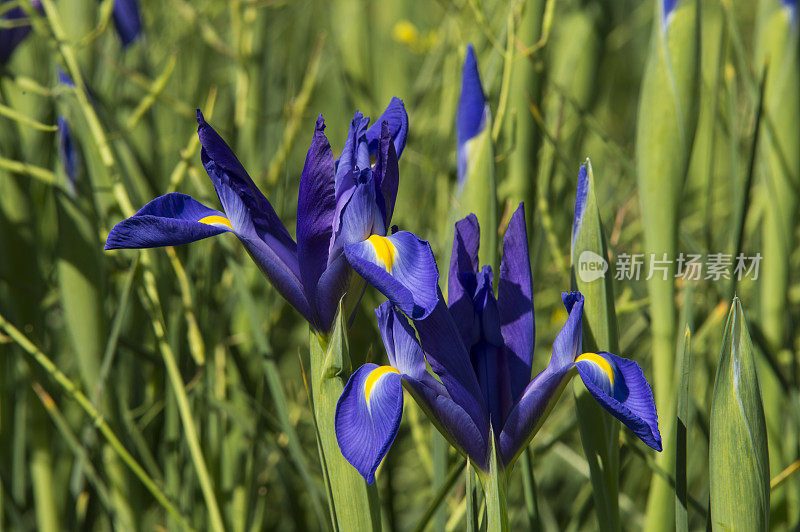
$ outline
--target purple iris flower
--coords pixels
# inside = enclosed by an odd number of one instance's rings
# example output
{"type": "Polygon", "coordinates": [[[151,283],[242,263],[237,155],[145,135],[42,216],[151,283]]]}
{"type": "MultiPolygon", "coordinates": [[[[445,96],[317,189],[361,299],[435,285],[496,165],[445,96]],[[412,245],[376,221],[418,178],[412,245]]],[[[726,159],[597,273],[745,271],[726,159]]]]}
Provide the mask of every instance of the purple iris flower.
{"type": "Polygon", "coordinates": [[[404,149],[408,128],[408,120],[402,101],[394,98],[376,124],[368,128],[369,119],[357,112],[352,122],[342,156],[334,162],[323,119],[319,116],[300,180],[297,213],[297,243],[293,240],[269,202],[257,188],[230,148],[197,111],[202,162],[213,183],[223,211],[214,210],[183,194],[171,193],[152,200],[133,216],[117,224],[111,231],[105,249],[155,247],[188,243],[227,232],[235,234],[280,294],[321,333],[330,331],[340,300],[347,290],[354,270],[410,317],[425,318],[437,304],[438,270],[429,244],[408,231],[389,232],[399,182],[398,155],[404,149]]]}
{"type": "Polygon", "coordinates": [[[114,0],[114,3],[112,15],[115,28],[120,38],[123,47],[126,47],[136,40],[141,33],[142,23],[138,4],[138,0],[114,0]]]}
{"type": "Polygon", "coordinates": [[[477,137],[486,129],[491,112],[483,89],[473,46],[468,44],[462,72],[462,84],[456,119],[457,167],[457,181],[462,188],[466,179],[472,142],[477,137]]]}
{"type": "Polygon", "coordinates": [[[473,214],[457,222],[449,275],[449,308],[442,300],[427,318],[414,320],[419,341],[407,319],[387,301],[375,311],[390,365],[365,364],[352,375],[339,401],[336,414],[336,434],[343,456],[372,484],[374,474],[397,433],[403,406],[402,388],[407,389],[445,437],[483,471],[488,471],[490,439],[493,435],[501,467],[508,469],[538,430],[570,378],[577,373],[596,400],[652,448],[661,451],[661,440],[652,392],[638,363],[605,352],[587,353],[581,352],[583,297],[578,291],[561,295],[570,316],[554,342],[552,356],[546,369],[531,380],[531,364],[534,341],[534,326],[531,273],[523,205],[513,215],[505,235],[497,298],[492,289],[492,273],[489,267],[478,268],[479,227],[473,214]],[[426,361],[436,376],[426,371],[426,361]]]}
{"type": "MultiPolygon", "coordinates": [[[[9,59],[12,53],[15,49],[27,36],[31,32],[31,27],[29,23],[21,24],[11,28],[6,28],[0,29],[0,65],[5,64],[9,59]]],[[[6,12],[2,17],[5,21],[10,21],[27,18],[27,14],[21,7],[17,6],[6,12]]],[[[42,12],[41,2],[35,0],[30,3],[37,10],[42,12]]],[[[9,0],[2,0],[0,4],[6,3],[9,0]]]]}

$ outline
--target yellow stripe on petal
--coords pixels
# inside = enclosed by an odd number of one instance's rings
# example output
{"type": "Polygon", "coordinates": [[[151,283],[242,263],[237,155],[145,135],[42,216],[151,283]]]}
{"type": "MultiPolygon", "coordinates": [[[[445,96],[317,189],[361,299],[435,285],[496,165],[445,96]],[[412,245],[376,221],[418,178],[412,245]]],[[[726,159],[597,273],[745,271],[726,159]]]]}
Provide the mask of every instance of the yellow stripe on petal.
{"type": "Polygon", "coordinates": [[[222,216],[216,215],[210,215],[198,220],[201,224],[202,223],[209,225],[222,225],[226,226],[232,230],[233,230],[230,220],[222,216]]]}
{"type": "Polygon", "coordinates": [[[596,353],[583,353],[575,359],[576,363],[580,361],[588,361],[596,364],[599,368],[605,372],[609,379],[612,388],[614,384],[614,372],[610,363],[602,356],[596,353]]]}
{"type": "Polygon", "coordinates": [[[387,271],[391,272],[396,255],[396,249],[393,243],[388,238],[377,235],[372,235],[366,240],[372,245],[378,260],[387,271]]]}
{"type": "Polygon", "coordinates": [[[369,402],[371,391],[373,387],[380,378],[384,375],[388,373],[395,373],[399,374],[399,371],[391,366],[385,365],[377,368],[370,372],[365,382],[365,395],[367,402],[369,402]]]}

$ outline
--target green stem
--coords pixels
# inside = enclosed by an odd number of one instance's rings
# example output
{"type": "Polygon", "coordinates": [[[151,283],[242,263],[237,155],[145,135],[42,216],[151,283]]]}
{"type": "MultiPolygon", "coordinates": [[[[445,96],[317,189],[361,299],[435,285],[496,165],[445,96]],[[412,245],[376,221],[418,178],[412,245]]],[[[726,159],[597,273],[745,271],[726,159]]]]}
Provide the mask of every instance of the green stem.
{"type": "Polygon", "coordinates": [[[315,420],[319,436],[321,459],[329,486],[329,503],[332,507],[338,529],[345,531],[377,531],[381,530],[380,508],[376,486],[368,486],[355,468],[346,461],[339,448],[335,432],[335,414],[337,403],[351,370],[347,341],[341,307],[332,334],[325,336],[310,331],[309,338],[311,387],[315,420]]]}

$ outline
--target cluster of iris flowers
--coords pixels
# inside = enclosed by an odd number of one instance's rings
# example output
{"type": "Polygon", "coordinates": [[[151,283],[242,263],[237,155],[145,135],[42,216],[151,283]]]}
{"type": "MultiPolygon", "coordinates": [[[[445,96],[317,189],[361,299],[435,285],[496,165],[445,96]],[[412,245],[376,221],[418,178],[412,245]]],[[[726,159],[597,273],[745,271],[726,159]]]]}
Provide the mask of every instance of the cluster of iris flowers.
{"type": "MultiPolygon", "coordinates": [[[[184,244],[224,233],[233,233],[280,294],[307,320],[311,328],[323,337],[330,334],[340,302],[348,293],[360,298],[364,279],[388,299],[375,310],[389,365],[364,364],[350,376],[336,407],[335,432],[342,454],[370,485],[399,429],[405,388],[447,440],[482,472],[488,472],[493,452],[502,471],[507,471],[535,435],[571,377],[578,374],[593,397],[646,444],[659,452],[662,448],[653,395],[639,364],[608,352],[582,352],[583,295],[576,291],[561,295],[569,317],[553,343],[552,357],[546,369],[531,379],[535,332],[531,265],[523,204],[512,215],[504,239],[496,297],[491,266],[478,267],[480,228],[474,214],[457,221],[448,276],[448,302],[438,288],[439,273],[429,242],[391,225],[399,183],[399,159],[407,142],[408,118],[402,101],[394,97],[375,124],[356,111],[340,157],[335,161],[322,117],[318,117],[299,183],[295,241],[231,149],[197,110],[202,163],[215,188],[222,210],[213,209],[184,194],[170,193],[155,199],[110,230],[105,249],[146,248],[184,244]]],[[[468,141],[486,127],[487,108],[480,86],[466,76],[458,122],[471,131],[459,136],[459,176],[466,176],[469,156],[468,141]]],[[[477,72],[470,48],[464,72],[477,72]]]]}

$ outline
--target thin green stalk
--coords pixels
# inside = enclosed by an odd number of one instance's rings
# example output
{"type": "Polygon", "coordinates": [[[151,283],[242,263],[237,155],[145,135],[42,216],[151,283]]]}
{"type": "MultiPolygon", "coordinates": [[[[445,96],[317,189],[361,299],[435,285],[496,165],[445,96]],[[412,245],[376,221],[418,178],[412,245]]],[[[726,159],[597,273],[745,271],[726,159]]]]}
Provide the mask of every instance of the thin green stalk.
{"type": "MultiPolygon", "coordinates": [[[[183,381],[172,350],[166,338],[166,333],[162,319],[155,278],[151,271],[147,270],[144,274],[145,289],[150,300],[145,303],[149,308],[152,327],[154,331],[162,358],[166,368],[169,381],[175,395],[179,413],[184,429],[186,442],[194,465],[207,508],[210,520],[209,527],[218,532],[225,530],[210,476],[199,443],[199,439],[183,381]]],[[[141,254],[146,256],[146,251],[141,254]]]]}
{"type": "Polygon", "coordinates": [[[51,359],[41,351],[22,333],[6,320],[4,316],[0,315],[0,329],[15,342],[35,360],[87,414],[112,447],[115,452],[126,464],[145,487],[161,505],[178,523],[183,529],[192,530],[188,522],[167,497],[126,449],[97,409],[69,378],[55,366],[51,359]]]}
{"type": "Polygon", "coordinates": [[[440,509],[445,498],[454,486],[466,464],[466,459],[460,458],[458,462],[447,474],[429,502],[425,510],[413,530],[416,532],[421,532],[425,530],[433,518],[435,513],[440,509]]]}

